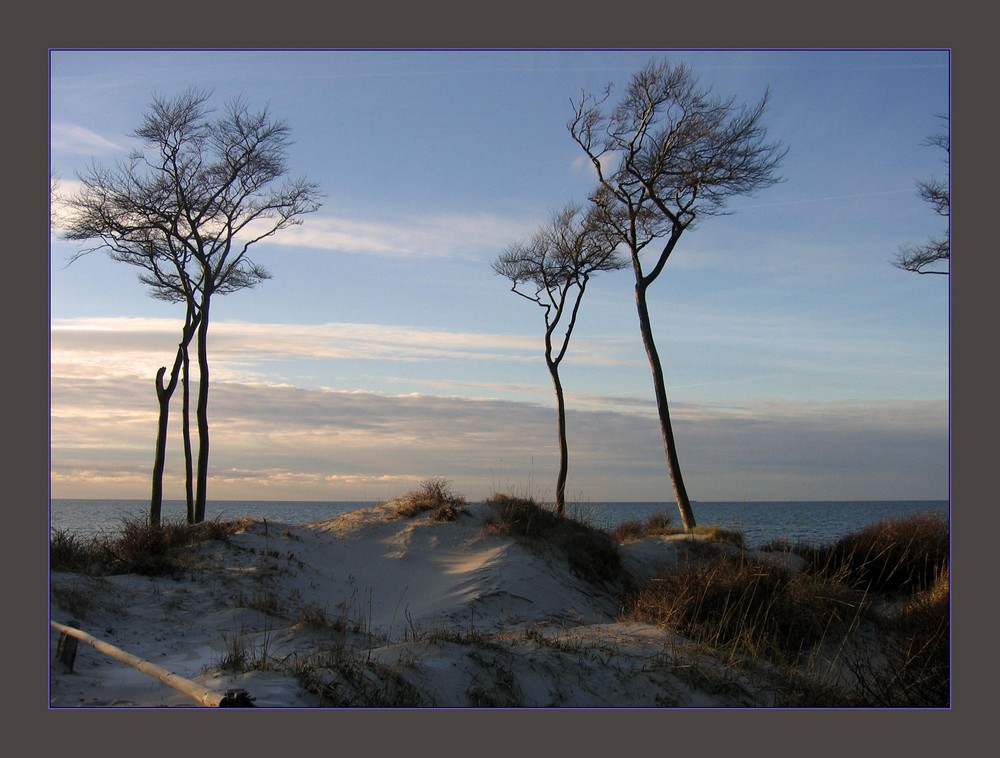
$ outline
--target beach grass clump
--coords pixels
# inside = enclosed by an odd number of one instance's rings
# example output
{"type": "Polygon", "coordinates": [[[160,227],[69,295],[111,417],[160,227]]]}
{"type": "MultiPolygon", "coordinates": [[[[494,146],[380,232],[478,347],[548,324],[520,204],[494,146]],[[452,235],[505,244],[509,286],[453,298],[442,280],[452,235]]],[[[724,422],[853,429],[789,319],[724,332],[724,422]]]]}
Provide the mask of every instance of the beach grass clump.
{"type": "Polygon", "coordinates": [[[700,525],[693,527],[689,532],[671,523],[668,513],[654,513],[648,517],[646,521],[632,520],[624,522],[611,529],[609,533],[614,541],[620,544],[625,544],[649,537],[658,536],[669,536],[687,533],[704,537],[714,542],[730,544],[742,549],[746,547],[742,532],[715,525],[700,525]]]}
{"type": "Polygon", "coordinates": [[[948,520],[943,515],[924,513],[902,518],[883,520],[840,539],[831,546],[807,549],[800,552],[810,563],[811,570],[838,577],[863,589],[880,593],[911,593],[924,591],[934,586],[943,571],[947,571],[950,557],[950,534],[948,520]]]}
{"type": "Polygon", "coordinates": [[[487,532],[491,534],[535,539],[552,535],[567,518],[559,515],[553,510],[546,508],[531,498],[519,497],[498,493],[491,496],[486,502],[497,507],[499,519],[490,520],[486,526],[487,532]]]}
{"type": "Polygon", "coordinates": [[[623,581],[624,570],[617,542],[606,532],[567,516],[560,516],[554,510],[544,507],[531,498],[516,497],[500,493],[492,495],[487,502],[496,508],[498,517],[487,522],[483,528],[486,535],[511,536],[526,544],[536,546],[551,544],[564,556],[574,574],[587,581],[597,583],[613,583],[623,581]]]}
{"type": "Polygon", "coordinates": [[[689,533],[696,535],[702,536],[714,542],[731,545],[744,550],[746,546],[743,533],[737,530],[730,529],[717,525],[695,525],[689,533]]]}
{"type": "Polygon", "coordinates": [[[423,480],[417,489],[392,501],[396,504],[396,513],[399,517],[408,518],[430,511],[435,521],[453,521],[459,513],[465,511],[467,503],[466,498],[453,492],[451,482],[447,479],[438,477],[423,480]]]}
{"type": "Polygon", "coordinates": [[[297,624],[302,627],[314,629],[325,629],[333,625],[332,624],[325,607],[318,604],[310,602],[302,606],[298,611],[297,624]]]}
{"type": "Polygon", "coordinates": [[[225,539],[246,526],[249,520],[203,522],[192,526],[182,522],[163,522],[153,525],[144,517],[124,517],[118,532],[103,532],[84,538],[62,530],[53,530],[50,536],[50,568],[55,571],[64,571],[95,575],[111,575],[133,573],[153,576],[174,574],[188,568],[189,561],[184,554],[185,549],[203,542],[225,539]]]}
{"type": "Polygon", "coordinates": [[[653,513],[644,522],[639,520],[630,520],[622,523],[611,529],[610,536],[619,544],[625,544],[652,536],[664,536],[683,533],[683,529],[672,524],[668,513],[653,513]]]}
{"type": "Polygon", "coordinates": [[[673,630],[699,644],[752,657],[792,664],[834,629],[849,627],[863,609],[858,594],[848,587],[823,577],[792,571],[771,561],[719,554],[711,558],[692,560],[645,583],[630,593],[626,601],[627,619],[654,623],[673,630]]]}

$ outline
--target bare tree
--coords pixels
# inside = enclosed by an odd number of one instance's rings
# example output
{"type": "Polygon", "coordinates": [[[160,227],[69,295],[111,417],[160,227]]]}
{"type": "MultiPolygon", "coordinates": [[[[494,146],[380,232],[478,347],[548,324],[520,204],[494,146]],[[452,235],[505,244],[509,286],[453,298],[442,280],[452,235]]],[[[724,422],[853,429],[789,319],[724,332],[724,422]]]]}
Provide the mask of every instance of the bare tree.
{"type": "MultiPolygon", "coordinates": [[[[930,268],[943,261],[950,262],[950,225],[946,225],[944,236],[932,238],[922,245],[908,244],[901,246],[892,263],[896,267],[919,274],[938,274],[949,275],[950,269],[930,268]]],[[[918,193],[923,200],[929,203],[937,214],[950,221],[950,184],[945,180],[934,178],[929,180],[917,182],[918,193]]],[[[947,127],[949,120],[948,116],[942,116],[946,123],[946,132],[934,135],[925,140],[923,144],[944,149],[948,154],[946,161],[950,159],[950,139],[947,127]]]]}
{"type": "Polygon", "coordinates": [[[492,264],[494,272],[512,281],[512,291],[542,308],[545,322],[545,360],[554,385],[557,404],[558,437],[560,460],[556,489],[557,514],[563,515],[565,510],[565,491],[568,472],[568,449],[564,392],[559,373],[559,366],[565,356],[576,323],[581,302],[590,278],[598,272],[620,270],[629,264],[616,254],[617,240],[610,239],[602,226],[595,224],[593,212],[582,216],[580,206],[570,205],[557,213],[526,242],[518,242],[508,247],[492,264]],[[565,323],[565,332],[558,340],[555,335],[561,323],[565,323]]]}
{"type": "MultiPolygon", "coordinates": [[[[81,176],[82,189],[65,203],[73,214],[63,233],[66,238],[80,240],[101,239],[102,245],[85,249],[71,256],[70,263],[95,250],[104,249],[113,260],[140,267],[139,280],[148,286],[152,297],[160,300],[185,303],[186,309],[185,322],[168,384],[162,382],[167,367],[161,367],[156,374],[155,385],[159,411],[152,477],[149,522],[155,525],[160,524],[170,400],[180,378],[183,384],[182,431],[185,465],[186,521],[194,524],[193,455],[190,436],[190,412],[189,395],[190,373],[189,347],[200,322],[196,296],[197,282],[192,279],[190,271],[192,257],[189,250],[141,223],[123,223],[123,208],[135,201],[124,194],[109,199],[109,188],[134,188],[135,182],[130,182],[126,170],[119,165],[118,172],[93,166],[88,175],[81,176]]],[[[137,190],[131,197],[142,197],[137,190]]]]}
{"type": "Polygon", "coordinates": [[[775,174],[786,151],[777,142],[767,142],[763,118],[767,102],[767,93],[753,106],[738,106],[733,98],[722,100],[700,87],[687,66],[653,61],[632,77],[620,100],[613,106],[607,105],[612,93],[611,84],[598,96],[583,93],[567,126],[572,137],[590,159],[598,175],[599,188],[592,197],[608,232],[627,247],[635,277],[635,299],[643,343],[650,363],[665,452],[676,499],[684,527],[689,530],[696,524],[680,469],[670,417],[661,362],[655,345],[647,305],[648,288],[661,274],[680,237],[701,217],[724,213],[727,199],[734,195],[750,195],[781,180],[775,174]],[[644,269],[643,252],[653,246],[652,266],[644,269]]]}
{"type": "MultiPolygon", "coordinates": [[[[212,296],[254,287],[271,275],[247,256],[252,245],[291,225],[301,223],[300,216],[319,209],[317,186],[303,179],[286,179],[290,126],[272,117],[266,108],[253,112],[241,98],[229,102],[217,118],[207,104],[211,93],[191,89],[174,98],[156,97],[135,133],[144,146],[112,169],[95,165],[79,178],[83,188],[68,202],[73,212],[65,237],[78,240],[97,240],[97,244],[78,255],[104,249],[113,259],[140,267],[140,280],[149,286],[154,297],[186,304],[185,325],[175,367],[185,370],[190,332],[196,333],[199,376],[196,414],[198,431],[197,481],[191,522],[201,522],[205,516],[209,451],[208,403],[210,380],[207,343],[212,296]]],[[[163,369],[157,376],[157,392],[168,398],[177,382],[162,385],[163,369]]]]}

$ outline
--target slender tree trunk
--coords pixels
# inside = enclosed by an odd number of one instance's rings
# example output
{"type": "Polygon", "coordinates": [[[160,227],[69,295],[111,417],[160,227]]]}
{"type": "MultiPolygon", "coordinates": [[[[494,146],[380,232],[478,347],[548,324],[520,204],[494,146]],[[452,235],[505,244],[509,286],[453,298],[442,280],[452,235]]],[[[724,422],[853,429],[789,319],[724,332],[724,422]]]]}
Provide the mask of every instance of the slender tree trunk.
{"type": "Polygon", "coordinates": [[[669,472],[682,523],[686,531],[690,531],[696,524],[682,476],[677,454],[669,412],[662,368],[653,338],[646,300],[646,287],[640,281],[636,286],[636,301],[642,339],[649,361],[652,373],[655,396],[669,472]]]}
{"type": "Polygon", "coordinates": [[[181,339],[168,384],[164,387],[163,378],[167,367],[161,367],[156,376],[156,390],[159,406],[158,426],[153,471],[149,521],[151,525],[158,526],[161,522],[163,484],[162,484],[165,461],[169,413],[169,404],[178,382],[179,373],[186,359],[188,346],[198,324],[198,318],[189,306],[181,339]]]}
{"type": "Polygon", "coordinates": [[[560,453],[560,462],[556,487],[556,494],[557,514],[563,516],[565,509],[565,489],[568,471],[568,452],[565,405],[563,389],[558,372],[558,365],[549,360],[548,363],[554,386],[557,402],[558,434],[560,453]]]}
{"type": "Polygon", "coordinates": [[[197,477],[194,510],[194,523],[201,523],[205,518],[209,453],[208,405],[209,383],[209,369],[207,351],[207,343],[209,320],[210,291],[205,291],[201,305],[201,320],[199,326],[197,351],[198,355],[199,377],[198,398],[196,410],[199,446],[197,462],[197,477]]]}
{"type": "Polygon", "coordinates": [[[194,489],[193,466],[193,454],[191,440],[190,417],[190,358],[187,346],[185,346],[184,353],[182,381],[182,431],[185,467],[186,522],[194,525],[194,489]]]}

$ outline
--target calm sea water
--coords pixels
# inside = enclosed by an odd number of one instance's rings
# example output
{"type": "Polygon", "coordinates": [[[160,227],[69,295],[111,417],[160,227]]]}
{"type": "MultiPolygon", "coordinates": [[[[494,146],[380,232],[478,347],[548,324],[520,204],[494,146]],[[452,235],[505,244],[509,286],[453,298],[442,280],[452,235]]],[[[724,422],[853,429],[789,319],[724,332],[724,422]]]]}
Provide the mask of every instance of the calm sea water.
{"type": "MultiPolygon", "coordinates": [[[[949,516],[949,501],[808,501],[804,502],[695,502],[692,506],[696,520],[700,525],[713,524],[742,531],[748,545],[755,546],[780,538],[795,542],[829,544],[846,535],[880,520],[930,512],[949,516]]],[[[50,527],[84,536],[102,532],[113,532],[120,526],[123,518],[145,516],[149,504],[144,500],[90,500],[52,499],[50,511],[50,527]]],[[[257,501],[209,501],[205,512],[208,519],[226,519],[247,516],[285,523],[301,523],[319,521],[376,503],[371,502],[257,501]]],[[[567,505],[567,510],[574,516],[600,528],[610,528],[629,520],[644,520],[653,513],[667,513],[673,523],[680,523],[675,503],[623,503],[575,503],[567,505]]],[[[164,520],[183,521],[185,508],[183,501],[164,501],[162,511],[164,520]]]]}

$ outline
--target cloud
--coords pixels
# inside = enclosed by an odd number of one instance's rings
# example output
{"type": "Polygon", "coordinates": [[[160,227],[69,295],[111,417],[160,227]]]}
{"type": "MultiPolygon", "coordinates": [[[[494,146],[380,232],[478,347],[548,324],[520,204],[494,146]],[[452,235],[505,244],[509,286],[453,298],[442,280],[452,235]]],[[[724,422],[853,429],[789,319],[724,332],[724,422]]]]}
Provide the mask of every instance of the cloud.
{"type": "MultiPolygon", "coordinates": [[[[275,499],[357,499],[380,482],[391,490],[427,476],[447,476],[472,498],[500,488],[551,490],[557,462],[554,410],[550,406],[505,400],[474,400],[415,393],[398,395],[243,383],[215,383],[209,412],[212,422],[212,497],[247,497],[254,491],[275,499]]],[[[878,402],[717,405],[706,403],[676,404],[674,418],[679,455],[691,497],[704,500],[775,499],[856,499],[948,497],[948,413],[947,402],[878,402]]],[[[53,395],[52,430],[53,487],[58,498],[119,480],[143,497],[155,426],[155,400],[149,383],[126,379],[115,383],[79,378],[60,382],[53,395]]],[[[569,410],[570,492],[590,501],[671,499],[658,424],[652,415],[611,410],[569,410]]],[[[181,495],[176,410],[168,461],[168,481],[181,495]]]]}
{"type": "MultiPolygon", "coordinates": [[[[596,179],[598,175],[597,170],[589,156],[585,155],[578,155],[572,160],[571,164],[573,171],[596,179]]],[[[603,155],[598,158],[602,172],[606,178],[616,169],[621,160],[621,153],[618,151],[613,151],[603,155]]]]}
{"type": "Polygon", "coordinates": [[[63,122],[52,122],[50,129],[51,149],[65,151],[85,155],[113,153],[123,151],[123,147],[84,127],[75,124],[63,122]]]}
{"type": "Polygon", "coordinates": [[[307,247],[335,252],[406,258],[451,258],[478,260],[516,239],[528,235],[539,224],[537,219],[514,220],[487,213],[433,214],[398,218],[388,221],[329,215],[312,215],[304,218],[302,224],[283,230],[274,239],[283,245],[307,247]]]}
{"type": "MultiPolygon", "coordinates": [[[[350,323],[298,324],[266,324],[216,320],[212,326],[211,360],[220,373],[242,371],[269,361],[306,360],[375,360],[401,362],[436,361],[540,362],[540,341],[538,336],[427,329],[408,326],[350,323]]],[[[52,320],[51,327],[52,373],[59,378],[89,372],[108,377],[121,373],[134,376],[152,376],[158,367],[173,360],[179,333],[178,320],[159,318],[90,317],[52,320]]],[[[582,365],[618,365],[626,362],[633,345],[628,341],[591,339],[577,342],[573,362],[582,365]]]]}
{"type": "MultiPolygon", "coordinates": [[[[212,324],[212,497],[294,499],[362,499],[366,493],[399,494],[422,477],[445,475],[472,498],[494,489],[552,486],[557,462],[553,400],[548,385],[534,387],[517,375],[493,373],[492,366],[522,365],[541,377],[538,335],[488,334],[372,324],[251,324],[221,321],[212,324]],[[424,387],[431,393],[386,393],[304,385],[281,367],[326,360],[382,361],[395,376],[380,372],[382,386],[424,387]],[[402,365],[438,362],[443,368],[409,381],[402,365]],[[443,396],[469,390],[508,398],[443,396]],[[483,367],[482,376],[455,368],[474,362],[483,367]]],[[[751,400],[745,397],[698,402],[688,394],[671,404],[681,463],[691,497],[701,500],[947,498],[948,470],[948,402],[751,400]]],[[[155,318],[76,318],[55,320],[51,326],[51,415],[52,484],[54,496],[145,497],[156,422],[155,371],[173,359],[180,322],[155,318]]],[[[590,501],[671,499],[662,443],[651,397],[620,382],[610,395],[574,384],[569,393],[570,493],[590,501]]],[[[580,340],[573,362],[610,365],[633,353],[633,339],[580,340]]],[[[173,498],[181,497],[179,393],[172,407],[167,480],[173,498]]]]}

